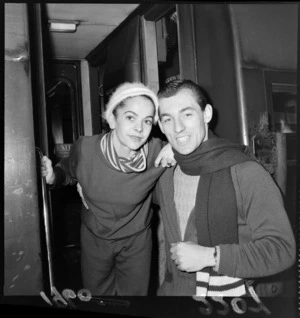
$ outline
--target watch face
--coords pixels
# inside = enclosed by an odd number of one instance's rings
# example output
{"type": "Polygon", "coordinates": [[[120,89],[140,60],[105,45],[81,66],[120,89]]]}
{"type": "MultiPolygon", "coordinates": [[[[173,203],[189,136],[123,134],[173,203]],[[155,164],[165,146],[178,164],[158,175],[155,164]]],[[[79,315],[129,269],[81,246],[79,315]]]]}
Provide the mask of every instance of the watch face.
{"type": "Polygon", "coordinates": [[[215,247],[214,254],[213,255],[215,259],[217,256],[217,247],[215,247]]]}

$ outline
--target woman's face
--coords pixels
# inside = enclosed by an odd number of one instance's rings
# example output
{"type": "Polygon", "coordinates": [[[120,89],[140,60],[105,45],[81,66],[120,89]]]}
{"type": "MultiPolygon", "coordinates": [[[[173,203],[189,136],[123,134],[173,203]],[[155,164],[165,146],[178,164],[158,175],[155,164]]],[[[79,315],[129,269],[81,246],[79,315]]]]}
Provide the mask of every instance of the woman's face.
{"type": "Polygon", "coordinates": [[[123,107],[118,107],[116,110],[116,115],[112,116],[109,128],[114,129],[113,138],[114,146],[119,156],[122,156],[127,158],[134,154],[147,140],[151,131],[152,127],[155,109],[152,101],[143,96],[135,96],[127,99],[123,107]]]}

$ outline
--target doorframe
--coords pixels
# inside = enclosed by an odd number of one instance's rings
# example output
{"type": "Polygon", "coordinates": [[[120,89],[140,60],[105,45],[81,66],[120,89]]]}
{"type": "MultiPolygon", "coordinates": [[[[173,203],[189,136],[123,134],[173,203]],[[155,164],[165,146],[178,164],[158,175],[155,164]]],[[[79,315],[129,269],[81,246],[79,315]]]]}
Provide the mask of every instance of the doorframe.
{"type": "Polygon", "coordinates": [[[158,68],[156,34],[155,23],[170,11],[175,8],[177,13],[178,21],[177,27],[178,39],[179,60],[180,78],[189,79],[197,82],[197,65],[195,47],[194,20],[193,4],[169,4],[163,6],[159,5],[155,5],[141,16],[142,51],[143,71],[143,79],[146,85],[147,85],[155,91],[159,90],[158,68]]]}

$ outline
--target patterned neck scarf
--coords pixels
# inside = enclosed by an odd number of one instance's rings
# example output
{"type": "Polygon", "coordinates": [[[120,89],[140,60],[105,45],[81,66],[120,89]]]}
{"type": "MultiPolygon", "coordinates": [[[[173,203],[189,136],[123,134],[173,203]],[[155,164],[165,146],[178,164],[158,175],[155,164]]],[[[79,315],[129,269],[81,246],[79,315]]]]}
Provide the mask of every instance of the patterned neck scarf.
{"type": "Polygon", "coordinates": [[[148,143],[145,143],[143,147],[141,147],[130,159],[118,156],[113,144],[113,137],[112,139],[113,130],[103,136],[100,142],[100,146],[103,153],[106,159],[114,168],[118,170],[126,173],[137,172],[141,172],[145,170],[147,166],[147,161],[146,161],[148,153],[148,143]]]}

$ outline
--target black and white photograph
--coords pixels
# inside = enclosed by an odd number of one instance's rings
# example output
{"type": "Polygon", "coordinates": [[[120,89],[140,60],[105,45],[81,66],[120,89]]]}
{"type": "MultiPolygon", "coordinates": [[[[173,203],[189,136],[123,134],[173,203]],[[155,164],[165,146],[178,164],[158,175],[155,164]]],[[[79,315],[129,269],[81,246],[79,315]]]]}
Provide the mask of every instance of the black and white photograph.
{"type": "Polygon", "coordinates": [[[4,135],[2,147],[4,161],[3,180],[3,266],[0,308],[13,315],[83,315],[100,317],[262,317],[295,318],[300,314],[299,290],[299,254],[300,168],[298,88],[300,55],[300,2],[207,2],[144,1],[134,2],[3,2],[3,119],[4,135]]]}

